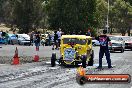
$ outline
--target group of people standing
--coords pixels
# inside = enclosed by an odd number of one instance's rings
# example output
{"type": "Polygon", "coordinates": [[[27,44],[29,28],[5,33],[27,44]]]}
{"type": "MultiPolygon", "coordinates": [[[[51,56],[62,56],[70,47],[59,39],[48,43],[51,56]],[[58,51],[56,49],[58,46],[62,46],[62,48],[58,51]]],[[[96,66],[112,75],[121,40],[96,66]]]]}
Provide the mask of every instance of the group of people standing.
{"type": "MultiPolygon", "coordinates": [[[[59,49],[60,45],[60,39],[61,41],[62,32],[60,28],[58,31],[54,31],[54,33],[53,34],[49,33],[47,33],[48,35],[45,40],[45,44],[48,43],[48,45],[51,45],[51,40],[53,44],[52,50],[57,49],[59,49]]],[[[42,39],[41,33],[38,31],[34,32],[33,30],[30,34],[29,32],[30,40],[30,42],[32,46],[34,42],[35,44],[36,45],[34,46],[39,47],[42,39]]]]}

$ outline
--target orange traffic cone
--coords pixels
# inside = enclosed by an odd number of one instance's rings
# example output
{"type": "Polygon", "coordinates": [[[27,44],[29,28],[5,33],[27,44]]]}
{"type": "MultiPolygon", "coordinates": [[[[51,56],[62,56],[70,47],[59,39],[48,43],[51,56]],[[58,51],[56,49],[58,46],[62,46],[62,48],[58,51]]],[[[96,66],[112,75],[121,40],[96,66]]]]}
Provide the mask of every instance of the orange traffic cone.
{"type": "Polygon", "coordinates": [[[39,61],[38,50],[39,52],[39,47],[36,46],[36,55],[34,57],[34,62],[38,62],[39,61]]]}
{"type": "Polygon", "coordinates": [[[18,50],[16,46],[15,54],[13,58],[13,63],[12,61],[13,65],[15,65],[19,64],[19,63],[18,50]]]}

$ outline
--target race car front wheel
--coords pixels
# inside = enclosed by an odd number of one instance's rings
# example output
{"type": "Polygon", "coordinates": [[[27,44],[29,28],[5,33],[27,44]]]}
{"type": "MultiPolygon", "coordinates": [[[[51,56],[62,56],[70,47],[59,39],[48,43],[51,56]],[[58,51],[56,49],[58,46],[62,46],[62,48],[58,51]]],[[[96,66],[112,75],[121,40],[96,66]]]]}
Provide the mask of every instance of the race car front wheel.
{"type": "Polygon", "coordinates": [[[56,57],[56,53],[52,53],[51,61],[51,65],[53,68],[56,64],[55,65],[56,57]]]}
{"type": "Polygon", "coordinates": [[[59,61],[59,65],[63,65],[63,60],[62,62],[63,57],[60,57],[59,61]]]}
{"type": "Polygon", "coordinates": [[[86,83],[86,81],[85,77],[81,76],[80,77],[76,77],[77,84],[78,82],[81,86],[82,85],[86,83]]]}

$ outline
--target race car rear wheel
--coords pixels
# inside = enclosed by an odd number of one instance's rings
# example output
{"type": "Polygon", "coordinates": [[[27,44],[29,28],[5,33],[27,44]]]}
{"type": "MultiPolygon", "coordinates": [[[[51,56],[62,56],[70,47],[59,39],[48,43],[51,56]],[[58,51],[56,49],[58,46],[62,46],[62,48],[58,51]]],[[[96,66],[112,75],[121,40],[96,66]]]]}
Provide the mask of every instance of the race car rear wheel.
{"type": "Polygon", "coordinates": [[[56,64],[55,65],[56,57],[56,53],[53,53],[51,59],[51,65],[53,68],[56,64]]]}
{"type": "Polygon", "coordinates": [[[88,62],[88,66],[93,66],[94,60],[93,61],[94,57],[94,51],[92,49],[92,54],[90,55],[91,57],[89,61],[88,62]]]}
{"type": "Polygon", "coordinates": [[[86,56],[82,56],[82,67],[85,68],[86,68],[86,56]]]}

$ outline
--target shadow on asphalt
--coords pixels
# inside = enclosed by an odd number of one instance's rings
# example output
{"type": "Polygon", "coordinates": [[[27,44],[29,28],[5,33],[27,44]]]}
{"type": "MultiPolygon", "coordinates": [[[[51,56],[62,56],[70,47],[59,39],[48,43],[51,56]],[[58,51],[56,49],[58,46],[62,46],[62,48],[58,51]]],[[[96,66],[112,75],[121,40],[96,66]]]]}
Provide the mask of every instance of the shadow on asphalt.
{"type": "MultiPolygon", "coordinates": [[[[69,65],[57,65],[53,66],[56,67],[67,68],[77,68],[81,66],[77,65],[79,66],[69,65]]],[[[50,65],[46,66],[49,67],[53,67],[50,65]]]]}
{"type": "Polygon", "coordinates": [[[70,65],[72,66],[68,65],[66,66],[60,66],[63,68],[78,68],[80,66],[78,65],[79,66],[70,65]]]}
{"type": "Polygon", "coordinates": [[[123,53],[121,52],[109,52],[112,53],[123,53]]]}
{"type": "MultiPolygon", "coordinates": [[[[110,53],[122,53],[117,51],[114,52],[110,51],[110,53]]],[[[125,49],[124,53],[126,51],[132,51],[131,49],[125,49]]]]}

